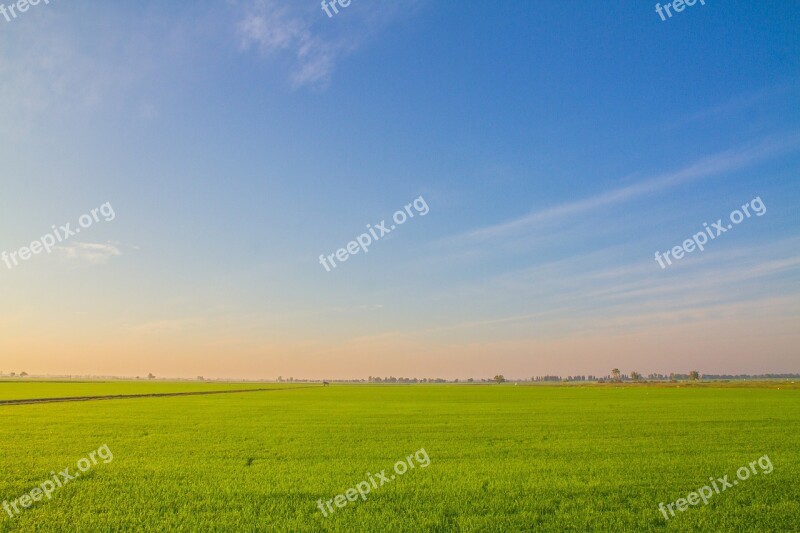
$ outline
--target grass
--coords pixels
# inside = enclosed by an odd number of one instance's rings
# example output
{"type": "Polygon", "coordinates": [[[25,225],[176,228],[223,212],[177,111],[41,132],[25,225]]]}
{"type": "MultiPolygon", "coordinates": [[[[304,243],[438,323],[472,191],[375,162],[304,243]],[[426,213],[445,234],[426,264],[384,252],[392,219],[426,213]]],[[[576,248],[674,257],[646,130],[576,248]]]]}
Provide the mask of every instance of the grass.
{"type": "Polygon", "coordinates": [[[295,386],[295,384],[251,383],[199,382],[130,381],[54,381],[13,379],[11,380],[0,380],[0,401],[36,398],[50,398],[115,395],[196,392],[269,388],[283,388],[295,386]]]}
{"type": "Polygon", "coordinates": [[[49,477],[106,443],[115,456],[111,463],[102,463],[13,519],[0,514],[0,531],[117,531],[133,529],[151,531],[794,531],[800,519],[800,389],[772,385],[747,387],[549,386],[332,386],[252,393],[12,406],[0,407],[0,500],[14,500],[49,477]],[[735,476],[736,469],[767,454],[775,468],[771,474],[755,476],[666,522],[658,509],[659,502],[671,503],[706,484],[709,477],[735,476]],[[431,461],[427,468],[418,467],[325,518],[317,508],[317,499],[328,500],[368,478],[365,473],[390,472],[394,463],[424,447],[431,461]]]}

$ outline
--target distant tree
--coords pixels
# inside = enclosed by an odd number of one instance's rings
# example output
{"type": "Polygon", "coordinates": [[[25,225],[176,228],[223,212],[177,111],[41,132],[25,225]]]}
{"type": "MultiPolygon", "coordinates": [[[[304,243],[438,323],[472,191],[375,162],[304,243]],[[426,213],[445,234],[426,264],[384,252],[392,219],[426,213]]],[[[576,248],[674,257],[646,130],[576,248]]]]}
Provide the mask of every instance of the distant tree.
{"type": "Polygon", "coordinates": [[[23,372],[20,373],[20,377],[24,377],[28,376],[28,373],[23,371],[23,372]]]}
{"type": "Polygon", "coordinates": [[[690,380],[695,381],[697,381],[700,377],[699,371],[693,370],[689,373],[690,380]]]}
{"type": "Polygon", "coordinates": [[[197,380],[200,381],[204,381],[204,377],[202,376],[197,376],[197,380]]]}
{"type": "Polygon", "coordinates": [[[503,375],[496,375],[492,380],[499,384],[502,383],[506,381],[503,375]]]}
{"type": "Polygon", "coordinates": [[[151,380],[155,379],[155,375],[151,374],[153,373],[148,373],[148,379],[151,380]]]}
{"type": "Polygon", "coordinates": [[[630,374],[631,381],[632,380],[637,382],[641,380],[642,376],[638,372],[634,371],[633,370],[630,374]]]}
{"type": "Polygon", "coordinates": [[[13,372],[12,371],[9,375],[10,377],[14,377],[16,374],[13,372]]]}
{"type": "Polygon", "coordinates": [[[278,378],[278,382],[283,382],[283,380],[282,376],[279,376],[278,378]]]}
{"type": "Polygon", "coordinates": [[[468,378],[467,382],[472,383],[474,382],[474,378],[468,378]]]}
{"type": "Polygon", "coordinates": [[[614,368],[611,372],[612,372],[612,377],[614,381],[620,381],[621,379],[621,373],[619,369],[618,368],[614,368]]]}

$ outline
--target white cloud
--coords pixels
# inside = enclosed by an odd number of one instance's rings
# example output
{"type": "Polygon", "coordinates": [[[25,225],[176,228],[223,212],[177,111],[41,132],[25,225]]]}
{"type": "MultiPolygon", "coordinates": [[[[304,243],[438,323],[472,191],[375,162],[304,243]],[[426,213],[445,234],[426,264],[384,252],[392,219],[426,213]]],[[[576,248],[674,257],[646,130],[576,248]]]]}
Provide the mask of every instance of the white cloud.
{"type": "Polygon", "coordinates": [[[254,46],[264,55],[273,55],[282,51],[289,52],[295,56],[296,64],[290,78],[294,85],[326,86],[335,65],[335,54],[340,46],[317,37],[312,34],[310,21],[297,10],[270,0],[257,0],[246,8],[246,13],[238,26],[238,32],[242,49],[247,50],[254,46]]]}
{"type": "Polygon", "coordinates": [[[719,314],[742,316],[785,316],[798,313],[798,290],[788,288],[787,281],[797,276],[800,271],[800,257],[796,253],[800,239],[795,237],[755,246],[749,244],[715,250],[708,249],[701,255],[690,256],[666,270],[661,270],[651,257],[619,266],[620,248],[614,247],[562,259],[496,276],[477,286],[470,283],[448,292],[454,306],[480,297],[485,309],[503,309],[503,317],[481,312],[448,326],[440,326],[427,331],[468,330],[484,327],[515,327],[545,335],[558,331],[576,334],[606,328],[612,333],[673,321],[699,320],[719,314]],[[515,309],[516,313],[506,313],[506,309],[515,309]]]}
{"type": "Polygon", "coordinates": [[[706,157],[679,170],[651,177],[630,185],[576,201],[564,203],[539,211],[533,212],[513,220],[485,227],[457,236],[454,240],[482,240],[500,237],[549,221],[562,219],[600,208],[620,203],[696,180],[710,177],[742,168],[791,148],[795,150],[800,142],[800,136],[794,135],[783,141],[768,140],[748,148],[731,150],[706,157]]]}
{"type": "MultiPolygon", "coordinates": [[[[242,16],[237,26],[237,33],[242,51],[246,51],[255,48],[265,56],[278,57],[285,55],[291,57],[291,73],[289,77],[293,87],[308,86],[314,88],[325,88],[329,83],[337,61],[358,49],[363,41],[401,13],[399,3],[387,4],[353,3],[333,18],[326,16],[317,2],[306,4],[284,3],[273,0],[253,0],[244,6],[242,16]]],[[[404,4],[405,12],[411,12],[418,0],[407,0],[404,4]]]]}
{"type": "Polygon", "coordinates": [[[99,243],[91,243],[76,242],[54,248],[62,255],[60,256],[69,261],[75,261],[95,265],[103,264],[107,263],[110,258],[123,255],[118,246],[110,243],[103,244],[99,243]]]}

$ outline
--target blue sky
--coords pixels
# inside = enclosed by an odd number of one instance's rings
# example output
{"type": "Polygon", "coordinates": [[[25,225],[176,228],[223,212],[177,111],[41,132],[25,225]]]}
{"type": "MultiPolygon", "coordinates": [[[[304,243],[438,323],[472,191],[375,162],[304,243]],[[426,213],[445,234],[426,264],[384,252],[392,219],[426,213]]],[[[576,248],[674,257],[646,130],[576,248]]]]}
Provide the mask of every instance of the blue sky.
{"type": "Polygon", "coordinates": [[[3,162],[0,208],[0,248],[11,252],[108,201],[117,218],[97,224],[50,255],[35,256],[0,277],[0,371],[190,376],[337,378],[371,375],[469,377],[607,373],[612,367],[643,372],[798,372],[800,143],[800,7],[788,1],[726,2],[707,0],[661,22],[652,4],[631,2],[465,3],[354,1],[330,19],[316,2],[235,1],[93,3],[55,0],[0,23],[0,152],[3,162]],[[329,273],[317,261],[422,195],[431,209],[329,273]],[[664,271],[653,259],[757,196],[768,208],[664,271]]]}

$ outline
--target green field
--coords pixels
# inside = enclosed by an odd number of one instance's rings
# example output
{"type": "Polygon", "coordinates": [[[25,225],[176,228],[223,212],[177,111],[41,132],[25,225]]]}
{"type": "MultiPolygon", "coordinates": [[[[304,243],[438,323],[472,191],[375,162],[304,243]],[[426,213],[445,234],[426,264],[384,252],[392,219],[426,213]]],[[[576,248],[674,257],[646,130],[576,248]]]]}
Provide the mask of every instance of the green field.
{"type": "Polygon", "coordinates": [[[191,382],[137,381],[55,381],[33,380],[0,380],[0,401],[25,399],[34,398],[38,399],[72,397],[117,395],[179,393],[270,388],[286,388],[304,385],[263,383],[191,382]]]}
{"type": "MultiPolygon", "coordinates": [[[[0,406],[0,500],[15,500],[47,479],[105,444],[113,454],[113,461],[96,463],[89,471],[12,518],[4,511],[0,516],[0,531],[565,531],[797,531],[800,526],[800,394],[797,384],[773,383],[768,386],[729,387],[440,385],[390,386],[342,385],[214,395],[0,406]],[[674,502],[716,478],[734,479],[736,470],[767,454],[774,468],[770,475],[762,472],[666,521],[657,504],[674,502]],[[317,506],[367,479],[367,473],[392,472],[393,465],[423,447],[431,462],[409,471],[324,518],[317,506]]],[[[0,398],[69,396],[119,394],[153,391],[154,383],[0,383],[0,398]]],[[[161,393],[217,384],[158,384],[161,393]]]]}

